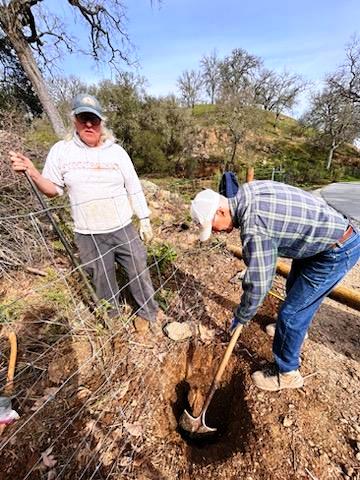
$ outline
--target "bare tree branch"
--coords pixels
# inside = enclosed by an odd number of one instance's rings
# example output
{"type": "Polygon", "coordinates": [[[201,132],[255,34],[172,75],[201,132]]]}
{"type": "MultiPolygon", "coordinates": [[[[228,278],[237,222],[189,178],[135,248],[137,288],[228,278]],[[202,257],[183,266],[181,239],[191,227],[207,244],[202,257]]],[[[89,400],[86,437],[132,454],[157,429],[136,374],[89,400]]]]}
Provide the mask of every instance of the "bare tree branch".
{"type": "Polygon", "coordinates": [[[322,143],[328,148],[327,169],[329,170],[331,166],[334,153],[338,147],[347,142],[353,142],[355,138],[359,136],[360,132],[360,110],[359,106],[347,98],[341,96],[331,82],[327,82],[326,86],[323,91],[313,96],[310,109],[304,117],[303,122],[317,129],[319,133],[319,137],[322,143]]]}
{"type": "MultiPolygon", "coordinates": [[[[78,15],[88,28],[90,42],[84,49],[80,43],[76,44],[71,37],[69,28],[63,27],[61,19],[57,13],[53,11],[46,12],[44,0],[12,0],[0,3],[0,28],[14,49],[24,71],[30,80],[56,132],[60,137],[65,131],[64,124],[53,103],[40,70],[47,69],[51,75],[54,67],[53,62],[58,59],[65,49],[71,53],[76,51],[90,55],[96,60],[105,60],[118,71],[121,63],[131,64],[130,54],[132,46],[125,28],[126,24],[125,6],[122,0],[68,0],[67,4],[71,9],[73,15],[78,15]]],[[[67,17],[65,25],[70,25],[67,17]]]]}
{"type": "Polygon", "coordinates": [[[328,76],[327,81],[338,94],[347,99],[355,103],[360,103],[360,38],[354,36],[346,48],[345,55],[346,53],[346,58],[345,62],[335,73],[328,76]]]}
{"type": "Polygon", "coordinates": [[[196,102],[200,99],[201,91],[203,84],[201,73],[194,70],[190,71],[184,71],[177,81],[178,85],[183,101],[188,108],[194,108],[196,102]]]}

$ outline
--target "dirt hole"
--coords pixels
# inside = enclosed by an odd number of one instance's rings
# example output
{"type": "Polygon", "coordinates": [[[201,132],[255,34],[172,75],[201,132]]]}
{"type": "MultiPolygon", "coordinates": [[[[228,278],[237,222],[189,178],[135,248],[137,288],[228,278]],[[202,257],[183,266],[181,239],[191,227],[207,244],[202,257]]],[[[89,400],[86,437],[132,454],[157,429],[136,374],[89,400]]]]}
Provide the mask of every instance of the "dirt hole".
{"type": "MultiPolygon", "coordinates": [[[[216,428],[216,433],[209,435],[192,435],[182,429],[179,425],[180,417],[185,409],[192,414],[192,409],[189,403],[190,388],[201,388],[202,400],[205,399],[212,380],[213,373],[204,371],[204,364],[207,370],[214,367],[213,358],[213,353],[201,346],[189,351],[192,361],[197,358],[202,358],[201,375],[194,375],[199,384],[195,386],[193,378],[189,380],[183,379],[175,385],[176,399],[171,406],[178,426],[177,431],[186,446],[187,457],[190,463],[208,464],[218,461],[223,461],[237,452],[245,450],[252,432],[252,422],[245,398],[244,382],[243,373],[235,371],[234,364],[228,366],[228,371],[220,387],[215,393],[206,414],[206,422],[208,426],[216,428]]],[[[193,372],[196,372],[196,366],[193,365],[193,372]]]]}

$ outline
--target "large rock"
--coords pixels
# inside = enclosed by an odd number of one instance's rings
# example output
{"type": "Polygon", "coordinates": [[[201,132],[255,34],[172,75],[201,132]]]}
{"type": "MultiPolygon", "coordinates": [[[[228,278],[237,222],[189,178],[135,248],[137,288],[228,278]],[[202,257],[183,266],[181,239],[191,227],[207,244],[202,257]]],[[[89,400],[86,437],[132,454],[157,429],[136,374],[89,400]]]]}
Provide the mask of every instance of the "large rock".
{"type": "Polygon", "coordinates": [[[187,323],[182,323],[178,322],[174,321],[176,322],[171,322],[166,325],[163,330],[170,339],[174,341],[183,341],[188,339],[192,337],[193,335],[193,330],[191,325],[187,323]]]}

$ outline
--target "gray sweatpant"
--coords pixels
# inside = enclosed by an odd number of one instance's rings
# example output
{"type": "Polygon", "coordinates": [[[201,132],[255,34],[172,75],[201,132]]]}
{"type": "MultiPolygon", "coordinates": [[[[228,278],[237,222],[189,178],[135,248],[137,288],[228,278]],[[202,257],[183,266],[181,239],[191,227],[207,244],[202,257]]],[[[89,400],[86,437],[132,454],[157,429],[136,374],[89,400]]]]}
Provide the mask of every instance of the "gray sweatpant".
{"type": "Polygon", "coordinates": [[[135,301],[139,307],[136,315],[153,322],[156,318],[158,306],[154,299],[154,290],[147,265],[147,253],[133,225],[130,224],[114,232],[101,234],[75,234],[75,240],[79,250],[81,262],[85,270],[91,277],[98,297],[107,300],[114,305],[114,311],[109,314],[118,312],[119,288],[116,279],[115,261],[123,266],[127,274],[129,282],[128,286],[135,301]]]}

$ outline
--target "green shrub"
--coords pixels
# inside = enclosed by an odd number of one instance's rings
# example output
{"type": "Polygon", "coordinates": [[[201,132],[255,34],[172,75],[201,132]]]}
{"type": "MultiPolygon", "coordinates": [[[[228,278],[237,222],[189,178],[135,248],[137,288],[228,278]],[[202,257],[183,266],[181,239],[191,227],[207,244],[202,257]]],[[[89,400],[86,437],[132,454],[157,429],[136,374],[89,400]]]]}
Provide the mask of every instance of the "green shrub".
{"type": "Polygon", "coordinates": [[[166,243],[161,244],[151,244],[148,248],[148,260],[149,264],[153,264],[155,262],[161,273],[164,273],[169,265],[175,261],[177,257],[177,253],[173,247],[166,243]]]}
{"type": "Polygon", "coordinates": [[[25,146],[32,150],[38,150],[40,149],[46,151],[48,150],[59,140],[53,130],[48,120],[44,118],[37,118],[32,123],[31,129],[28,130],[25,135],[25,146]]]}
{"type": "Polygon", "coordinates": [[[25,301],[21,299],[7,298],[5,302],[0,303],[0,324],[8,324],[17,321],[25,311],[27,307],[27,305],[25,301]]]}
{"type": "Polygon", "coordinates": [[[43,288],[40,290],[42,299],[48,306],[51,306],[57,309],[65,309],[71,305],[71,294],[68,287],[64,282],[64,280],[60,278],[58,273],[54,268],[49,268],[46,270],[47,276],[40,280],[40,284],[43,288]]]}
{"type": "Polygon", "coordinates": [[[155,295],[155,299],[161,308],[165,311],[167,310],[174,299],[177,293],[170,289],[162,288],[155,295]]]}

